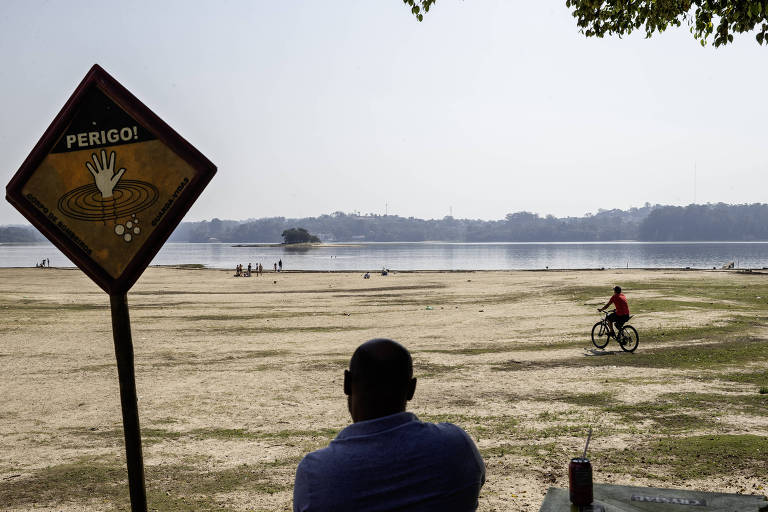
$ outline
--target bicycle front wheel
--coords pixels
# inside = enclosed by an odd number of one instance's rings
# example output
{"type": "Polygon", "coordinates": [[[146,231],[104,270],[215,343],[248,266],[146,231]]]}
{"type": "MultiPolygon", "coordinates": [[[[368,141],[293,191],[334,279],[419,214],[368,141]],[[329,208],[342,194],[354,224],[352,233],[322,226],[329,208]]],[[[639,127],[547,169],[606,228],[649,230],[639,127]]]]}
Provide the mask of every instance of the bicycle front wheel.
{"type": "Polygon", "coordinates": [[[639,342],[639,336],[635,328],[629,325],[625,325],[619,334],[620,345],[623,350],[627,352],[634,352],[638,346],[639,342]]]}
{"type": "Polygon", "coordinates": [[[597,322],[593,327],[591,333],[591,339],[594,346],[602,350],[608,344],[609,340],[608,336],[608,332],[603,323],[604,322],[597,322]]]}

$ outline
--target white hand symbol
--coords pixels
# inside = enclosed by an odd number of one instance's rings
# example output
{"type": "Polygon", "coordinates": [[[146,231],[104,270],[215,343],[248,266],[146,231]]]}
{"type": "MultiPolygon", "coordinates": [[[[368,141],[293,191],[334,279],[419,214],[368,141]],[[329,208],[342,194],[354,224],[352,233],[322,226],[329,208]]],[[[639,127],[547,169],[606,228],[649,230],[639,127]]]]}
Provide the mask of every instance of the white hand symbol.
{"type": "Polygon", "coordinates": [[[113,190],[125,171],[125,168],[121,168],[117,173],[114,173],[115,157],[115,152],[111,151],[108,163],[107,160],[106,152],[101,149],[101,164],[98,159],[96,153],[92,153],[93,166],[90,162],[86,162],[86,166],[94,178],[95,183],[103,198],[108,198],[112,197],[113,190]]]}

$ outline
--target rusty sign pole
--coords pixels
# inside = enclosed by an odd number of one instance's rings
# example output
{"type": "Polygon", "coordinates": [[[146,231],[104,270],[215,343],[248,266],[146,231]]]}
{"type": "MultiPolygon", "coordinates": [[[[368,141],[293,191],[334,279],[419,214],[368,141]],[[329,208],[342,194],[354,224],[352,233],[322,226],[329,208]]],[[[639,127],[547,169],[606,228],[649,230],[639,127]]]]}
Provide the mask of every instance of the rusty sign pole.
{"type": "Polygon", "coordinates": [[[130,496],[132,512],[147,512],[147,507],[143,461],[134,367],[134,356],[130,326],[129,312],[126,293],[110,294],[113,335],[119,382],[123,423],[130,496]]]}

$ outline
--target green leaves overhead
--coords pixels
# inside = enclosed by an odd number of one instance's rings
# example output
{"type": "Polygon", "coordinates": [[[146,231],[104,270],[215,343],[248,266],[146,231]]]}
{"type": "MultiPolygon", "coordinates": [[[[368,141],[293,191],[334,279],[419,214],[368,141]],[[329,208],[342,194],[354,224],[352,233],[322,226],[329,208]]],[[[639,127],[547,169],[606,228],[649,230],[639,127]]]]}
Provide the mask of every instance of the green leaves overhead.
{"type": "Polygon", "coordinates": [[[428,13],[431,6],[436,3],[436,0],[403,0],[404,4],[411,6],[411,12],[416,18],[419,22],[423,21],[423,13],[428,13]]]}
{"type": "MultiPolygon", "coordinates": [[[[680,27],[685,23],[694,37],[704,46],[711,40],[715,47],[733,43],[734,34],[756,31],[755,38],[759,45],[768,44],[768,0],[566,0],[566,7],[571,10],[581,32],[588,37],[621,36],[630,34],[637,30],[642,30],[648,38],[671,27],[680,27]]],[[[411,6],[411,12],[420,23],[436,0],[403,0],[404,4],[411,6]]]]}
{"type": "Polygon", "coordinates": [[[572,12],[582,33],[589,37],[602,37],[607,34],[620,36],[629,34],[636,30],[644,30],[646,37],[662,32],[671,26],[679,27],[684,23],[689,26],[693,35],[704,47],[711,38],[714,46],[718,47],[733,42],[734,34],[757,30],[756,39],[759,44],[768,43],[768,0],[566,0],[566,5],[572,12]]]}

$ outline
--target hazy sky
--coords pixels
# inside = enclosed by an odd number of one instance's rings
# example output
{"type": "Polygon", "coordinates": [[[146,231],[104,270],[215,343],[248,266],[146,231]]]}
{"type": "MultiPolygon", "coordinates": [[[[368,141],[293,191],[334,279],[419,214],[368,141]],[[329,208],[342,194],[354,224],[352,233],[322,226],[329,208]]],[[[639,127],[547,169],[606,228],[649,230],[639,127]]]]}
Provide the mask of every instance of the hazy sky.
{"type": "MultiPolygon", "coordinates": [[[[731,47],[701,47],[684,26],[646,41],[640,34],[628,38],[585,39],[563,1],[483,0],[441,0],[420,24],[400,0],[358,0],[332,3],[317,0],[113,2],[5,0],[0,3],[0,180],[5,186],[91,66],[97,62],[217,165],[218,173],[185,220],[314,216],[339,210],[440,218],[452,211],[455,217],[493,219],[521,210],[561,216],[654,203],[685,205],[694,202],[766,202],[768,177],[768,48],[758,46],[752,34],[739,36],[731,47]]],[[[25,221],[5,200],[0,205],[0,225],[25,221]]]]}

